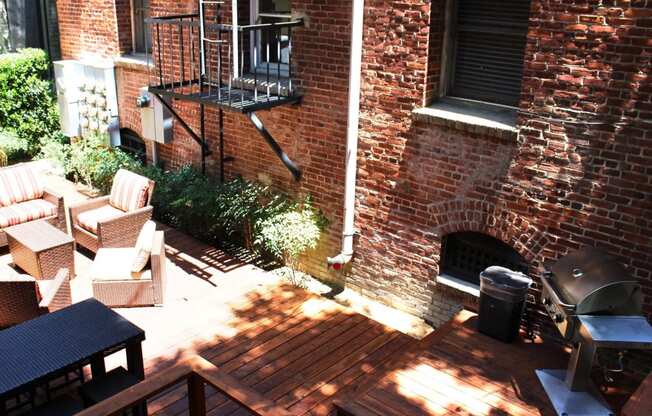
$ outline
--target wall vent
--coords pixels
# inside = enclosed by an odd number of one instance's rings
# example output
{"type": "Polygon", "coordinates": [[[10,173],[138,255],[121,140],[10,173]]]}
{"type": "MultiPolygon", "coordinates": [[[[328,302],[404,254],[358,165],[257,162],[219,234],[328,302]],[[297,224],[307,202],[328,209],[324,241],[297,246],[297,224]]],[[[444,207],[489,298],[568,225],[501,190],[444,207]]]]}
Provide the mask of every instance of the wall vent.
{"type": "Polygon", "coordinates": [[[496,265],[505,267],[528,274],[528,265],[521,255],[508,245],[499,240],[485,234],[474,232],[459,232],[446,235],[443,239],[440,266],[440,273],[456,278],[475,285],[479,285],[479,274],[487,267],[496,265]]]}

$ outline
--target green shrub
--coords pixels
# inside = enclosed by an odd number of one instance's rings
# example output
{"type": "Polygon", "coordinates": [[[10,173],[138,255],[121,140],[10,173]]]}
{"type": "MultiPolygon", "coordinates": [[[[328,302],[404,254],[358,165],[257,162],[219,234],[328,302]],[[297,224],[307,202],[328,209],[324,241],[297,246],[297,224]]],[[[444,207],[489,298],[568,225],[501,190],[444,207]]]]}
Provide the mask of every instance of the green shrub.
{"type": "MultiPolygon", "coordinates": [[[[155,218],[159,221],[177,228],[200,239],[223,247],[238,246],[258,251],[261,255],[271,253],[281,260],[286,260],[270,245],[279,240],[269,236],[264,238],[259,235],[264,229],[267,234],[271,233],[272,224],[283,223],[291,218],[284,218],[283,214],[296,213],[316,223],[319,231],[325,224],[311,206],[309,200],[303,204],[298,204],[287,196],[259,183],[237,178],[222,184],[205,176],[189,165],[175,171],[166,171],[153,167],[144,167],[140,172],[157,182],[152,200],[155,218]]],[[[295,253],[292,249],[287,253],[295,253]]]]}
{"type": "Polygon", "coordinates": [[[36,159],[45,159],[53,161],[62,169],[64,174],[69,174],[71,153],[70,150],[71,146],[70,146],[68,138],[62,135],[54,135],[54,136],[44,139],[39,153],[36,157],[36,159]]]}
{"type": "Polygon", "coordinates": [[[116,148],[107,145],[104,138],[98,136],[81,139],[71,144],[69,150],[70,154],[66,170],[73,179],[77,181],[81,181],[88,185],[97,189],[104,194],[108,194],[111,188],[114,176],[119,169],[137,170],[140,164],[128,154],[116,148]]]}
{"type": "Polygon", "coordinates": [[[292,210],[278,213],[266,219],[257,225],[257,232],[256,243],[261,249],[270,253],[289,267],[292,272],[292,280],[296,285],[298,282],[294,273],[298,266],[299,258],[305,251],[316,248],[319,240],[324,222],[320,213],[313,209],[309,199],[303,205],[292,210]]]}
{"type": "Polygon", "coordinates": [[[282,205],[283,198],[272,193],[267,187],[240,179],[236,179],[223,184],[205,176],[191,166],[184,166],[178,170],[165,172],[160,169],[152,167],[145,168],[140,172],[157,182],[152,200],[156,218],[160,221],[180,229],[200,239],[221,245],[227,242],[252,248],[252,224],[260,217],[282,205]]]}
{"type": "Polygon", "coordinates": [[[29,158],[29,143],[25,138],[18,136],[18,134],[10,130],[0,130],[0,147],[5,153],[10,164],[19,162],[29,158]]]}
{"type": "Polygon", "coordinates": [[[237,241],[247,249],[254,249],[254,241],[257,224],[279,213],[288,211],[294,205],[286,195],[275,192],[269,187],[256,182],[247,181],[241,178],[237,178],[221,185],[218,194],[215,207],[218,211],[222,226],[221,231],[224,238],[237,241]]]}
{"type": "Polygon", "coordinates": [[[6,129],[14,130],[18,136],[26,140],[28,144],[28,154],[32,156],[37,154],[40,147],[41,140],[52,135],[59,130],[59,117],[51,84],[47,79],[49,61],[46,53],[38,49],[24,49],[16,53],[0,55],[0,126],[6,129]]]}

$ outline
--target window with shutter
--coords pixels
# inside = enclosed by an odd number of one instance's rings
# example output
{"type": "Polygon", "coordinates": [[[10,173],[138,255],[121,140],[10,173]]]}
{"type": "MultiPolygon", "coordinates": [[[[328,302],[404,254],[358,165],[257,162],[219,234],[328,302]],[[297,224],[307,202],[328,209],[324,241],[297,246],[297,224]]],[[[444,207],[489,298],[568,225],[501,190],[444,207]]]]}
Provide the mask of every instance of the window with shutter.
{"type": "Polygon", "coordinates": [[[524,54],[528,24],[530,0],[452,0],[453,25],[449,30],[451,68],[448,77],[448,96],[512,106],[518,106],[522,79],[524,54]]]}

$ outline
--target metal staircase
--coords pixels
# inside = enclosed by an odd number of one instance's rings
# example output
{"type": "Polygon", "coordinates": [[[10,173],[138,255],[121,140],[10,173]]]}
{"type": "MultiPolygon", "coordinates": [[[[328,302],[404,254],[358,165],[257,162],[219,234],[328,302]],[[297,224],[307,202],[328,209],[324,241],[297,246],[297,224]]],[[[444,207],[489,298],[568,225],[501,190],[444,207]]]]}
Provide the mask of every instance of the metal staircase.
{"type": "Polygon", "coordinates": [[[149,75],[149,91],[160,99],[181,125],[202,147],[202,164],[210,153],[205,138],[205,106],[219,107],[221,178],[225,177],[223,164],[227,161],[223,153],[223,111],[244,113],[296,179],[300,179],[301,171],[286,155],[256,115],[256,111],[271,109],[278,106],[299,103],[302,97],[295,87],[292,77],[292,31],[304,25],[302,19],[283,22],[237,25],[237,0],[232,0],[232,22],[224,24],[224,0],[198,0],[198,12],[194,14],[164,16],[147,19],[152,37],[152,51],[145,51],[155,64],[149,75]],[[198,103],[200,107],[200,132],[196,133],[171,104],[174,99],[198,103]]]}

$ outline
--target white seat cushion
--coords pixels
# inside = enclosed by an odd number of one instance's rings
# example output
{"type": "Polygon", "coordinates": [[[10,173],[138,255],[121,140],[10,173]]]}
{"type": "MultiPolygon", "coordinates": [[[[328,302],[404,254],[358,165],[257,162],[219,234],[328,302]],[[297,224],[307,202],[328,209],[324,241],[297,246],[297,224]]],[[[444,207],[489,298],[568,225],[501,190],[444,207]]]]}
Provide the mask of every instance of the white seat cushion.
{"type": "Polygon", "coordinates": [[[4,228],[40,219],[57,215],[57,207],[53,204],[42,199],[36,199],[27,201],[0,208],[0,228],[4,228]]]}
{"type": "Polygon", "coordinates": [[[82,212],[77,216],[76,223],[84,229],[93,233],[93,234],[97,234],[98,227],[98,223],[104,221],[116,218],[124,215],[124,212],[110,205],[105,205],[99,208],[82,212]]]}
{"type": "Polygon", "coordinates": [[[149,261],[151,255],[154,237],[156,232],[156,223],[150,220],[145,223],[140,232],[135,246],[136,252],[136,257],[133,259],[131,272],[139,272],[143,270],[149,261]]]}
{"type": "Polygon", "coordinates": [[[145,270],[135,273],[131,271],[132,264],[137,252],[135,248],[101,248],[97,253],[92,266],[90,275],[93,280],[128,281],[135,280],[151,280],[151,270],[145,270]]]}

